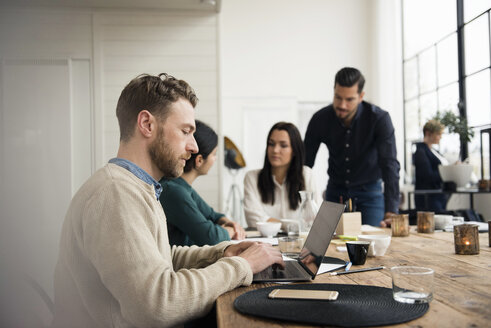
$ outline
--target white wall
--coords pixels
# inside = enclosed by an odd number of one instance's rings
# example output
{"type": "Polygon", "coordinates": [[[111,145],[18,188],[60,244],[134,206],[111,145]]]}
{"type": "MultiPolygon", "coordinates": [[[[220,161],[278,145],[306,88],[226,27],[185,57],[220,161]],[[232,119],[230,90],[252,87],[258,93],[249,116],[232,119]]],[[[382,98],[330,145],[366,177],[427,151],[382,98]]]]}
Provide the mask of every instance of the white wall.
{"type": "MultiPolygon", "coordinates": [[[[366,77],[365,99],[375,103],[389,112],[396,127],[398,148],[402,149],[403,144],[401,87],[399,2],[387,0],[357,1],[321,0],[308,0],[300,2],[292,0],[249,1],[231,0],[223,2],[220,18],[220,29],[222,113],[222,132],[233,140],[243,152],[248,166],[244,171],[261,167],[266,142],[265,137],[273,121],[288,120],[296,124],[303,134],[313,112],[332,102],[334,76],[339,69],[346,66],[358,67],[366,77]],[[262,110],[262,125],[257,124],[252,131],[245,129],[243,122],[251,120],[249,112],[252,106],[262,110]],[[278,110],[278,104],[283,104],[285,109],[282,115],[278,110]],[[253,141],[256,145],[255,149],[249,146],[253,141]]],[[[327,153],[324,148],[318,155],[314,169],[320,188],[325,189],[327,178],[327,153]]],[[[224,191],[228,190],[231,180],[229,175],[224,173],[224,191]]],[[[399,159],[402,164],[403,152],[399,150],[399,159]]]]}
{"type": "MultiPolygon", "coordinates": [[[[213,13],[189,12],[123,12],[97,12],[94,16],[94,57],[96,74],[95,78],[97,123],[101,124],[101,137],[96,139],[96,144],[102,148],[96,148],[97,166],[101,166],[116,155],[119,144],[119,128],[115,112],[117,101],[124,86],[133,78],[142,73],[156,74],[166,72],[180,79],[186,80],[195,90],[199,99],[196,109],[196,118],[203,120],[218,131],[217,68],[217,15],[213,13]]],[[[214,166],[208,175],[197,180],[194,186],[207,202],[213,207],[218,208],[219,198],[219,166],[214,166]]]]}
{"type": "MultiPolygon", "coordinates": [[[[52,291],[52,275],[58,252],[59,234],[64,216],[72,195],[94,171],[116,155],[119,139],[119,130],[115,114],[116,102],[123,87],[133,78],[142,73],[158,74],[163,71],[188,81],[196,91],[200,100],[195,115],[217,129],[219,125],[217,82],[217,14],[211,12],[93,10],[0,7],[0,96],[0,130],[1,134],[0,181],[0,257],[3,261],[5,254],[22,260],[24,267],[51,295],[52,291]]],[[[218,208],[220,190],[219,177],[220,166],[215,166],[209,175],[198,180],[195,187],[211,205],[218,208]]]]}
{"type": "Polygon", "coordinates": [[[1,80],[0,123],[1,136],[0,197],[1,220],[0,237],[2,260],[9,255],[51,293],[54,267],[56,261],[61,224],[73,192],[91,173],[92,160],[90,147],[91,135],[90,117],[91,113],[90,91],[87,84],[90,79],[90,63],[92,51],[91,36],[91,15],[87,12],[2,9],[0,13],[0,58],[2,59],[0,73],[1,80]]]}

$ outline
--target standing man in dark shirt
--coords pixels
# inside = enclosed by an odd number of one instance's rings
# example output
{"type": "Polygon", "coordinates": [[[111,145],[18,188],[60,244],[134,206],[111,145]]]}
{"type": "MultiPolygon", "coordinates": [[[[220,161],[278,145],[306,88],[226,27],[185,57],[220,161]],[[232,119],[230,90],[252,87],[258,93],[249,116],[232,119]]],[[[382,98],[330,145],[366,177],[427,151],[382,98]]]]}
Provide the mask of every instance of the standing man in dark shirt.
{"type": "Polygon", "coordinates": [[[339,202],[341,198],[345,201],[350,198],[355,202],[357,210],[361,211],[363,224],[386,226],[390,222],[389,218],[391,214],[397,213],[399,202],[399,172],[400,166],[396,156],[396,150],[394,130],[389,114],[380,108],[367,102],[363,101],[365,79],[359,70],[349,67],[345,67],[338,72],[335,77],[334,95],[333,104],[323,108],[314,114],[308,125],[304,141],[306,153],[306,165],[310,167],[314,165],[315,159],[320,143],[325,143],[329,151],[328,168],[328,174],[329,178],[325,196],[328,201],[339,202]],[[382,179],[384,183],[384,195],[382,191],[382,179]]]}

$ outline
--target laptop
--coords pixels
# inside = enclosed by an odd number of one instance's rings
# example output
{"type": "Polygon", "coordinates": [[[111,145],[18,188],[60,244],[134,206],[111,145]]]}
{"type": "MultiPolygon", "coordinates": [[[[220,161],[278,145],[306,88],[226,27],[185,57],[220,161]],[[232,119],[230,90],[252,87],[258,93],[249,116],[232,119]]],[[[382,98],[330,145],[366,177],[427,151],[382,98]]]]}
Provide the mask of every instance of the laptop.
{"type": "Polygon", "coordinates": [[[253,282],[281,282],[304,281],[309,281],[314,279],[318,272],[341,216],[345,208],[344,204],[323,201],[314,221],[303,247],[297,260],[293,261],[285,261],[285,269],[275,269],[271,266],[253,276],[253,282]]]}

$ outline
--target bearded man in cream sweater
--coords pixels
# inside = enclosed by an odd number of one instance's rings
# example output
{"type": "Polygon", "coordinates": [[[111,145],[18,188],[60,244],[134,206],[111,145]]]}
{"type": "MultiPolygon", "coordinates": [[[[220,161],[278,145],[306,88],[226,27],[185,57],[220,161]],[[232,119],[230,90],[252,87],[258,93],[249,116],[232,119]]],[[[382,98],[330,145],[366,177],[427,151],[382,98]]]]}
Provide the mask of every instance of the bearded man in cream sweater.
{"type": "Polygon", "coordinates": [[[218,296],[239,286],[251,284],[252,275],[275,263],[283,266],[281,254],[269,245],[250,242],[235,244],[224,242],[212,247],[170,247],[166,226],[166,217],[159,201],[162,188],[158,181],[163,177],[179,177],[190,154],[198,151],[193,135],[195,128],[194,108],[197,102],[196,94],[186,82],[161,73],[159,76],[143,75],[132,80],[123,90],[118,102],[116,112],[120,128],[120,144],[117,156],[92,176],[75,195],[68,210],[61,233],[60,252],[55,272],[55,307],[53,327],[163,327],[180,325],[208,314],[218,296]]]}

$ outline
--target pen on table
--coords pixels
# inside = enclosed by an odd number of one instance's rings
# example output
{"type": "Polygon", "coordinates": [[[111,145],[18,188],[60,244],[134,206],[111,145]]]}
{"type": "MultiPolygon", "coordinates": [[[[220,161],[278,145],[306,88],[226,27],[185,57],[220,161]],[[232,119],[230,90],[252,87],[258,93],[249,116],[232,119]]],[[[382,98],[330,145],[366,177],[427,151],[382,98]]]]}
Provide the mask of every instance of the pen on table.
{"type": "Polygon", "coordinates": [[[351,268],[352,264],[352,262],[347,262],[345,269],[345,271],[347,271],[351,268]]]}
{"type": "Polygon", "coordinates": [[[367,268],[361,269],[348,271],[334,272],[329,273],[331,276],[347,274],[361,272],[377,270],[383,269],[386,267],[382,266],[380,266],[378,267],[367,268]]]}

